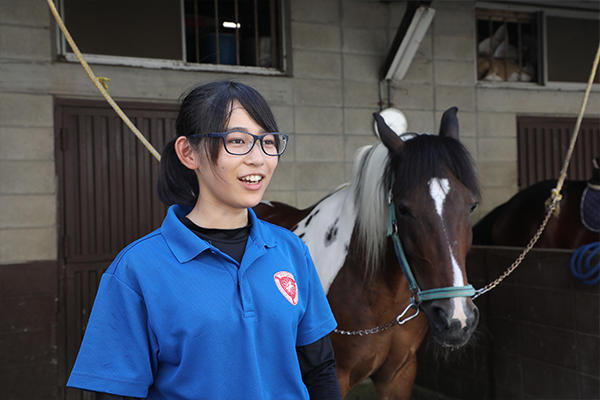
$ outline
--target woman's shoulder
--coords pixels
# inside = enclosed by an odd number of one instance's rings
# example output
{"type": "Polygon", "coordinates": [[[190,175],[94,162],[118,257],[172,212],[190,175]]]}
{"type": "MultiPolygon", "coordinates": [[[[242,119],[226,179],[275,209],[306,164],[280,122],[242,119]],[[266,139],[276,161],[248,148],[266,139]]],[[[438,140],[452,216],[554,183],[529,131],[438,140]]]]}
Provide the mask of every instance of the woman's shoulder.
{"type": "Polygon", "coordinates": [[[158,229],[132,242],[119,252],[112,263],[106,271],[107,273],[118,274],[125,269],[135,269],[143,267],[145,268],[155,263],[160,259],[164,257],[164,252],[170,252],[163,239],[160,233],[160,229],[158,229]]]}

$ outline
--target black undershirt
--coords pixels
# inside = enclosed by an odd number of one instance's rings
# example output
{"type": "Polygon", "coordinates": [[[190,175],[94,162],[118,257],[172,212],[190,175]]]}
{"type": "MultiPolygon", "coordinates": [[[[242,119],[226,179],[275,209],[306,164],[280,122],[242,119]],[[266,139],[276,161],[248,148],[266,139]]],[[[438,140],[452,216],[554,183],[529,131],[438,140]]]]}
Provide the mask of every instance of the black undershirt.
{"type": "Polygon", "coordinates": [[[251,223],[243,227],[234,229],[222,229],[206,228],[198,226],[187,217],[179,217],[180,221],[189,229],[202,239],[206,241],[224,253],[230,256],[240,264],[245,250],[246,244],[251,228],[251,223]]]}
{"type": "MultiPolygon", "coordinates": [[[[296,348],[298,358],[303,381],[308,390],[311,400],[336,400],[341,399],[341,393],[337,379],[333,349],[329,337],[325,336],[314,343],[296,348]]],[[[251,224],[241,228],[233,229],[215,229],[201,227],[195,224],[187,217],[179,217],[182,223],[195,234],[235,260],[241,263],[251,228],[251,224]]],[[[125,400],[134,398],[102,393],[97,393],[97,400],[125,400]]]]}

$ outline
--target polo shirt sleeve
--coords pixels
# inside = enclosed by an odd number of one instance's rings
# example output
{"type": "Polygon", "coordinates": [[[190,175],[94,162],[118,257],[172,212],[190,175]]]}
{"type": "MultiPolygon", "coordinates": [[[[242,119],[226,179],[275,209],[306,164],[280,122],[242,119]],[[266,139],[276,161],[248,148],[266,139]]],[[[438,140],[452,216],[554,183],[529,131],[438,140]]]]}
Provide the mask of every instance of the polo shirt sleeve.
{"type": "Polygon", "coordinates": [[[112,273],[104,273],[99,288],[81,346],[67,386],[82,389],[119,395],[146,398],[149,386],[153,383],[153,367],[156,363],[155,356],[157,352],[155,338],[148,325],[146,308],[142,296],[112,273]]]}
{"type": "Polygon", "coordinates": [[[315,267],[306,245],[302,244],[304,251],[307,269],[306,273],[308,286],[306,309],[298,327],[297,341],[296,346],[304,346],[313,343],[318,340],[327,335],[336,328],[337,324],[335,320],[323,289],[315,267]]]}

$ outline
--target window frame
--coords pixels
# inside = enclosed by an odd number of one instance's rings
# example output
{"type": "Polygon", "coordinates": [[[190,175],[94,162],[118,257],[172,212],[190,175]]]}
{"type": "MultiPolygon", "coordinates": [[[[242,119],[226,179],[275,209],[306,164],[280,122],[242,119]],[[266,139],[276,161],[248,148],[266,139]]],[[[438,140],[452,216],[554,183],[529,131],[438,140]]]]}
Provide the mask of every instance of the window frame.
{"type": "MultiPolygon", "coordinates": [[[[594,19],[599,20],[593,11],[573,9],[563,9],[548,7],[541,4],[539,6],[508,4],[489,2],[476,2],[473,12],[474,42],[474,54],[475,64],[477,61],[477,20],[475,12],[477,8],[497,10],[515,11],[533,13],[541,13],[541,29],[539,30],[542,36],[540,43],[541,48],[542,76],[541,83],[535,82],[510,82],[506,81],[496,82],[482,81],[477,78],[477,68],[475,68],[475,78],[476,86],[486,88],[499,88],[562,90],[581,90],[586,88],[588,82],[575,82],[553,81],[548,81],[547,44],[547,26],[546,19],[548,16],[555,17],[585,19],[594,19]]],[[[591,90],[595,92],[600,90],[600,83],[593,83],[591,90]]]]}
{"type": "MultiPolygon", "coordinates": [[[[275,76],[290,76],[292,72],[291,67],[291,59],[290,20],[290,11],[289,0],[277,0],[281,11],[278,17],[280,22],[279,43],[281,55],[281,68],[218,64],[195,63],[187,61],[184,20],[184,0],[179,0],[180,8],[182,60],[134,57],[81,53],[89,64],[135,67],[154,69],[163,69],[187,71],[217,72],[275,76]]],[[[57,56],[58,60],[74,63],[79,63],[78,58],[70,48],[60,28],[56,24],[57,56]]],[[[59,12],[64,21],[64,0],[59,0],[57,5],[59,12]]],[[[78,38],[73,38],[76,43],[78,38]]]]}

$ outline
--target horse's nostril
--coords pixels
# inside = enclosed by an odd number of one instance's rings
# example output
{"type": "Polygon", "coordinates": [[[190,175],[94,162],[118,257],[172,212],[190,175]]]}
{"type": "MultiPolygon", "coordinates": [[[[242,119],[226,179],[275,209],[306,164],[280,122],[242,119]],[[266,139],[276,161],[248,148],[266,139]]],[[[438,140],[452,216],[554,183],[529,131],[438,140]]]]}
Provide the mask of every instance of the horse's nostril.
{"type": "Polygon", "coordinates": [[[433,315],[434,313],[436,323],[443,329],[448,329],[450,320],[448,316],[448,314],[444,308],[439,306],[433,306],[432,309],[433,315]]]}

